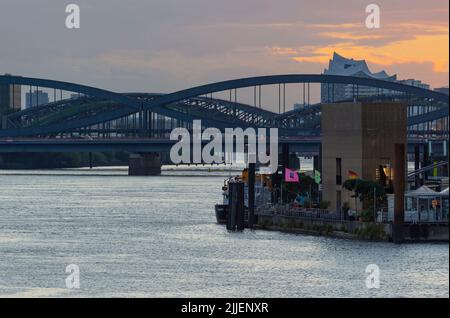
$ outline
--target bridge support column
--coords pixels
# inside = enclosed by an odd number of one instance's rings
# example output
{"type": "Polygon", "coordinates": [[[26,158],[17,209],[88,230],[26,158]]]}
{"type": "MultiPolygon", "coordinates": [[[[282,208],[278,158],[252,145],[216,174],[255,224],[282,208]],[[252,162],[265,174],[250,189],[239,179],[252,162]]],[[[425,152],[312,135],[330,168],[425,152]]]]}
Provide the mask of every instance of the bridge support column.
{"type": "Polygon", "coordinates": [[[144,153],[142,154],[130,154],[129,159],[129,170],[128,172],[129,176],[155,176],[161,174],[161,161],[159,153],[144,153]]]}

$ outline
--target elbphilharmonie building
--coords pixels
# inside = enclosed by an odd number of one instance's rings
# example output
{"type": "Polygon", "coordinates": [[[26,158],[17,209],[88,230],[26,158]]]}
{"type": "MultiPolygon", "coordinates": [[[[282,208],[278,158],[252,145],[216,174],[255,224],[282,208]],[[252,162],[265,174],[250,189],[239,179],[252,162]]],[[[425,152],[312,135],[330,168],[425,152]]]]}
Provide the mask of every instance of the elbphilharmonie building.
{"type": "MultiPolygon", "coordinates": [[[[362,77],[397,82],[407,85],[415,86],[426,89],[430,89],[429,85],[415,79],[398,80],[396,75],[390,75],[383,71],[375,73],[371,72],[365,60],[357,60],[344,57],[335,52],[332,59],[329,62],[328,68],[324,70],[324,74],[331,75],[362,77]]],[[[322,103],[329,103],[359,100],[370,100],[372,96],[375,99],[386,98],[390,100],[395,100],[395,97],[402,93],[385,89],[349,84],[327,84],[321,84],[321,99],[322,103]]],[[[433,136],[437,132],[448,132],[448,118],[443,118],[432,122],[422,123],[408,127],[411,135],[414,132],[418,132],[423,136],[425,131],[429,136],[433,136]]],[[[420,115],[433,111],[439,110],[442,105],[436,105],[426,100],[416,100],[410,102],[407,112],[408,117],[420,115]]],[[[443,92],[448,94],[448,88],[440,88],[443,92]]]]}
{"type": "MultiPolygon", "coordinates": [[[[335,75],[348,76],[363,77],[389,81],[397,81],[397,75],[390,75],[383,71],[375,73],[371,72],[365,60],[358,60],[346,58],[335,52],[332,59],[329,62],[328,68],[324,70],[324,74],[329,75],[335,75]]],[[[340,84],[322,84],[321,89],[321,98],[322,102],[332,102],[352,100],[356,97],[367,97],[381,95],[394,95],[397,93],[387,90],[379,89],[371,87],[340,84]]],[[[421,81],[409,79],[409,80],[398,81],[404,84],[416,86],[424,88],[429,88],[429,86],[420,82],[421,81]]]]}

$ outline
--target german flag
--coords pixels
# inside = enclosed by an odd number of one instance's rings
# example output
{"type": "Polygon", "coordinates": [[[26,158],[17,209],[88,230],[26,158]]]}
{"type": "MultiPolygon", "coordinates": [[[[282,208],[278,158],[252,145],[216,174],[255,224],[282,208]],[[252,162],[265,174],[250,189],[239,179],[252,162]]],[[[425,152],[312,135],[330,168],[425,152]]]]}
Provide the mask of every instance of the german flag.
{"type": "Polygon", "coordinates": [[[353,180],[355,179],[359,179],[359,175],[354,171],[352,170],[348,170],[348,179],[353,180]]]}

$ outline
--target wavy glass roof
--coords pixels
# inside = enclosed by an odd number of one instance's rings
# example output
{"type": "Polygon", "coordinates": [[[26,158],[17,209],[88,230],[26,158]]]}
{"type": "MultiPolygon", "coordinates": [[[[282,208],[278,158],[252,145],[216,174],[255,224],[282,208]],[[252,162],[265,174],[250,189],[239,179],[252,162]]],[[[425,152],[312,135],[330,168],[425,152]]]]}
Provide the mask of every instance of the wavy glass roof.
{"type": "Polygon", "coordinates": [[[384,71],[379,72],[375,73],[371,72],[365,60],[359,60],[349,59],[342,56],[335,52],[334,52],[332,61],[330,60],[328,69],[325,69],[324,74],[331,75],[354,76],[371,78],[390,81],[397,81],[397,75],[389,75],[384,71]]]}

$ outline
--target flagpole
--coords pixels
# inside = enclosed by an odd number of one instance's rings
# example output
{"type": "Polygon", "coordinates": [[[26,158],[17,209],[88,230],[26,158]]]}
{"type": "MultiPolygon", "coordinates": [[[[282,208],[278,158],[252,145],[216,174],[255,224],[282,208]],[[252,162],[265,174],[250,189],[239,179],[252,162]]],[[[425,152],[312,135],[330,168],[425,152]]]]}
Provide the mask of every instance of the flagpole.
{"type": "Polygon", "coordinates": [[[309,188],[309,196],[310,210],[312,207],[312,186],[310,183],[309,188]]]}
{"type": "Polygon", "coordinates": [[[376,222],[376,187],[374,187],[374,222],[376,222]]]}

